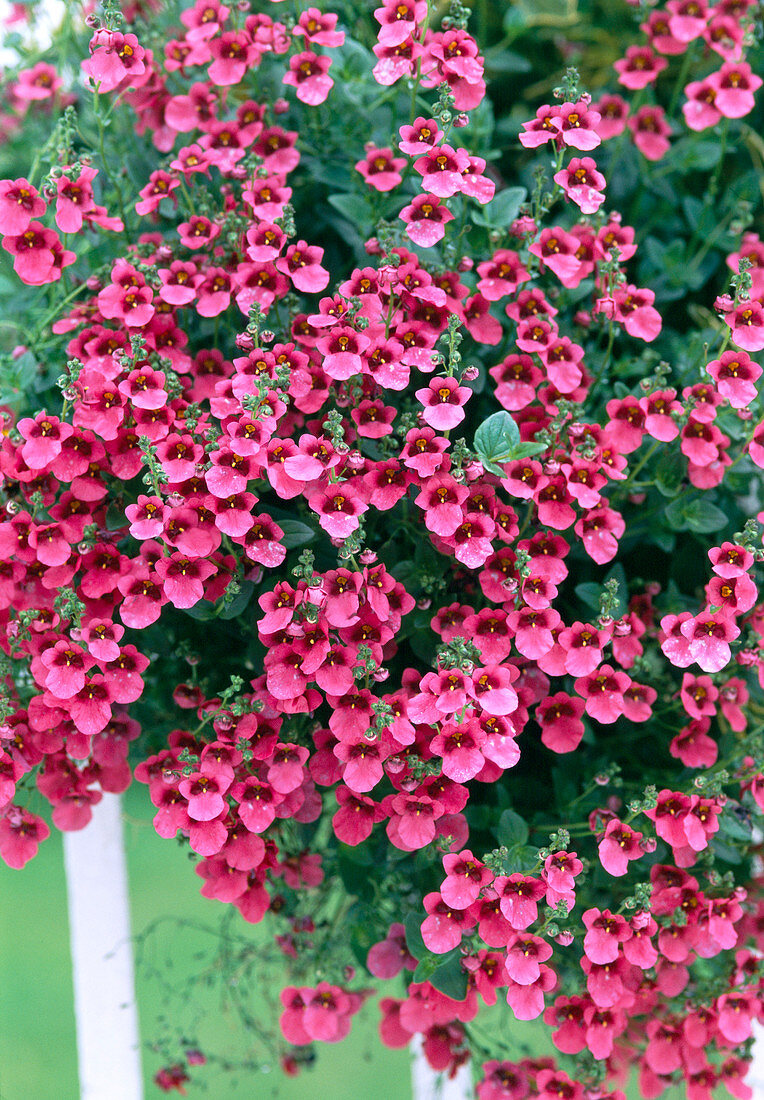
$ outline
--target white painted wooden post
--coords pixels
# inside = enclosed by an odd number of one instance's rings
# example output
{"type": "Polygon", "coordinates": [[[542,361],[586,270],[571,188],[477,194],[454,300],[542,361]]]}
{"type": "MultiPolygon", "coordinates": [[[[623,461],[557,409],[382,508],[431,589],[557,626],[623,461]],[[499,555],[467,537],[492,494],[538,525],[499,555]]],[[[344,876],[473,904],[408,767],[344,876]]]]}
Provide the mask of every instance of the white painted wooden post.
{"type": "Polygon", "coordinates": [[[473,1096],[472,1087],[472,1076],[469,1064],[461,1066],[452,1080],[445,1074],[433,1071],[427,1062],[422,1049],[423,1045],[421,1035],[417,1035],[412,1039],[411,1048],[413,1056],[412,1067],[412,1100],[469,1100],[473,1096]]]}
{"type": "Polygon", "coordinates": [[[124,847],[120,796],[107,793],[93,809],[93,821],[82,831],[63,833],[70,930],[80,1088],[80,1100],[142,1100],[143,1092],[124,847]]]}

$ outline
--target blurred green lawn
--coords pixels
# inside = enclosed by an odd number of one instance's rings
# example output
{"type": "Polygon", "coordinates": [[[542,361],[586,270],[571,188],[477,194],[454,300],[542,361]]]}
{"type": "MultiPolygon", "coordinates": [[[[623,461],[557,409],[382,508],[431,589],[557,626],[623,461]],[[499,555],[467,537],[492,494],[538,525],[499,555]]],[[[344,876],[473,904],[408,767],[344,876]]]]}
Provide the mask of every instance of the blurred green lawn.
{"type": "MultiPolygon", "coordinates": [[[[78,1100],[75,1027],[61,835],[55,830],[23,871],[13,871],[0,863],[0,934],[3,946],[0,960],[0,1100],[78,1100]]],[[[201,882],[180,847],[155,835],[146,789],[136,783],[125,796],[125,827],[133,932],[140,937],[157,918],[164,918],[152,935],[143,937],[142,963],[137,967],[137,991],[142,1041],[146,1044],[162,1032],[162,1016],[175,1017],[185,1007],[191,1020],[188,1038],[227,1057],[241,1056],[245,1049],[240,1022],[221,1009],[219,986],[196,983],[190,996],[183,991],[187,978],[208,966],[215,939],[201,929],[216,929],[227,908],[198,894],[201,882]],[[168,1005],[156,972],[174,985],[168,1005]],[[174,920],[180,916],[187,922],[181,928],[174,920]]],[[[384,1050],[377,1037],[378,1010],[374,999],[354,1018],[350,1038],[339,1045],[321,1045],[316,1066],[295,1078],[285,1078],[276,1067],[270,1074],[223,1074],[216,1068],[196,1070],[189,1096],[238,1100],[304,1100],[331,1096],[333,1100],[407,1100],[411,1097],[409,1052],[384,1050]]],[[[147,1100],[164,1095],[150,1080],[163,1061],[147,1047],[142,1051],[147,1100]]],[[[267,1002],[278,996],[277,987],[257,991],[249,1002],[267,1016],[267,1002]]],[[[553,1053],[546,1033],[529,1029],[534,1054],[553,1053]]],[[[262,932],[236,917],[235,929],[256,941],[262,932]]],[[[496,1010],[487,1016],[484,1034],[498,1024],[496,1010]]],[[[680,1100],[685,1090],[673,1089],[663,1100],[680,1100]]],[[[518,1039],[528,1039],[527,1024],[518,1028],[518,1039]]],[[[245,974],[241,987],[252,987],[245,974]]],[[[632,1087],[629,1099],[639,1096],[632,1087]]]]}
{"type": "MultiPolygon", "coordinates": [[[[34,860],[19,872],[0,864],[0,1022],[0,1100],[76,1100],[79,1094],[66,895],[61,835],[54,829],[34,860]]],[[[378,1010],[372,1001],[354,1019],[350,1039],[335,1046],[323,1045],[315,1068],[288,1079],[277,1068],[269,1075],[223,1075],[216,1069],[192,1071],[199,1084],[189,1088],[189,1096],[249,1100],[272,1097],[295,1100],[332,1095],[332,1099],[409,1100],[410,1067],[408,1052],[383,1050],[376,1034],[378,1010]]],[[[125,828],[133,932],[139,935],[158,917],[185,917],[189,922],[216,928],[227,907],[199,895],[202,882],[178,846],[157,836],[151,824],[153,813],[145,788],[135,784],[125,796],[125,828]]],[[[137,968],[137,992],[142,1042],[147,1043],[160,1029],[157,1023],[166,1011],[162,990],[149,971],[160,968],[165,976],[177,973],[179,991],[184,977],[200,967],[199,954],[208,953],[214,938],[188,926],[179,929],[172,920],[163,923],[145,944],[145,964],[137,968]]],[[[239,1025],[221,1012],[218,990],[196,985],[194,999],[200,1018],[193,1038],[227,1056],[240,1056],[245,1049],[239,1025]]],[[[143,1064],[147,1099],[165,1095],[150,1080],[163,1062],[151,1050],[143,1049],[143,1064]]],[[[237,916],[237,931],[252,928],[237,916]]],[[[182,1003],[182,994],[175,999],[176,1011],[182,1003]]]]}

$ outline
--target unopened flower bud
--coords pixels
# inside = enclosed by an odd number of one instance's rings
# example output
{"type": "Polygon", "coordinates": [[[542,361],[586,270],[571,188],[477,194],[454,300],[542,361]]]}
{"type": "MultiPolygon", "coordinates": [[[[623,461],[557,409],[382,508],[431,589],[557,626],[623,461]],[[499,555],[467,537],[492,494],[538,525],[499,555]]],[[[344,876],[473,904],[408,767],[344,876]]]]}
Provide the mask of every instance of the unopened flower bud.
{"type": "Polygon", "coordinates": [[[574,942],[574,935],[569,931],[563,930],[554,937],[556,943],[561,946],[568,946],[574,942]]]}
{"type": "Polygon", "coordinates": [[[522,216],[513,221],[509,228],[509,232],[512,237],[521,238],[527,235],[535,235],[537,228],[536,223],[532,217],[526,216],[522,216]]]}
{"type": "Polygon", "coordinates": [[[464,381],[475,381],[479,376],[479,367],[471,365],[466,367],[463,373],[462,377],[464,381]]]}
{"type": "Polygon", "coordinates": [[[459,113],[454,117],[453,124],[454,128],[463,128],[469,124],[469,116],[464,113],[459,113]]]}

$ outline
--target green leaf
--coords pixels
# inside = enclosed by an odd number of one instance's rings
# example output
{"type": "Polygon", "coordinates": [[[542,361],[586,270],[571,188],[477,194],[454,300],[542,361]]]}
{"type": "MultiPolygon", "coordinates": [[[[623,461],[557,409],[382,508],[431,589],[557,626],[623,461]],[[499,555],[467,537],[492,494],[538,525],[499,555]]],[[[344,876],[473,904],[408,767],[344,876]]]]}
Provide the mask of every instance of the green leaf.
{"type": "Polygon", "coordinates": [[[713,852],[717,857],[730,864],[735,865],[742,863],[742,854],[738,848],[719,839],[718,836],[713,836],[710,842],[710,846],[713,852]]]}
{"type": "Polygon", "coordinates": [[[500,411],[488,417],[477,429],[474,439],[474,448],[483,465],[494,473],[503,473],[497,464],[511,460],[514,449],[521,445],[519,429],[508,412],[500,411]]]}
{"type": "Polygon", "coordinates": [[[215,605],[209,601],[203,599],[190,608],[184,609],[186,614],[195,620],[204,622],[210,621],[216,617],[215,612],[215,605]]]}
{"type": "Polygon", "coordinates": [[[523,442],[512,449],[511,456],[513,460],[525,458],[542,453],[547,449],[545,444],[533,442],[523,442]]]}
{"type": "Polygon", "coordinates": [[[752,833],[752,826],[746,811],[736,803],[728,803],[719,819],[719,836],[732,842],[740,842],[750,845],[752,833]]]}
{"type": "Polygon", "coordinates": [[[679,491],[686,472],[686,465],[682,457],[678,452],[666,450],[655,468],[655,485],[663,496],[671,498],[675,497],[679,491]]]}
{"type": "Polygon", "coordinates": [[[650,530],[646,541],[653,544],[665,553],[672,553],[676,545],[676,535],[661,529],[657,526],[650,530]]]}
{"type": "Polygon", "coordinates": [[[361,226],[367,224],[370,220],[369,205],[365,197],[349,193],[329,194],[328,201],[338,212],[355,226],[361,226]]]}
{"type": "Polygon", "coordinates": [[[517,218],[520,208],[527,198],[527,190],[523,187],[510,187],[496,194],[492,201],[483,209],[487,224],[500,228],[506,228],[517,218]]]}
{"type": "Polygon", "coordinates": [[[714,167],[718,162],[722,153],[722,146],[719,141],[709,140],[699,140],[693,136],[688,136],[678,140],[662,161],[662,168],[686,172],[693,170],[704,171],[714,167]]]}
{"type": "Polygon", "coordinates": [[[486,68],[490,73],[527,73],[533,68],[529,59],[522,54],[506,49],[495,55],[487,53],[485,58],[486,68]]]}
{"type": "Polygon", "coordinates": [[[516,845],[509,849],[503,863],[503,871],[505,874],[522,873],[526,873],[532,870],[536,865],[538,861],[538,849],[525,845],[516,845]]]}
{"type": "Polygon", "coordinates": [[[460,949],[456,949],[442,956],[429,955],[419,963],[411,979],[415,982],[429,981],[438,991],[451,998],[458,1001],[464,1000],[467,992],[468,977],[462,966],[462,957],[460,949]]]}
{"type": "Polygon", "coordinates": [[[728,518],[722,510],[710,502],[700,498],[689,499],[680,496],[665,509],[665,517],[672,529],[678,531],[687,530],[697,533],[709,533],[721,530],[728,525],[728,518]]]}
{"type": "Polygon", "coordinates": [[[227,606],[223,607],[222,601],[215,606],[221,608],[217,613],[217,617],[224,620],[229,620],[235,618],[245,610],[254,592],[254,585],[252,581],[246,580],[242,584],[240,590],[233,598],[227,606]]]}
{"type": "Polygon", "coordinates": [[[292,549],[310,542],[315,538],[315,531],[304,523],[294,520],[279,520],[279,525],[282,529],[284,534],[280,541],[288,549],[292,549]]]}
{"type": "Polygon", "coordinates": [[[406,945],[411,955],[419,961],[430,955],[425,945],[421,935],[421,924],[424,918],[418,912],[412,912],[406,918],[404,922],[406,945]]]}
{"type": "Polygon", "coordinates": [[[602,592],[602,586],[594,582],[584,582],[574,587],[575,594],[586,606],[596,610],[599,610],[599,598],[602,592]]]}
{"type": "Polygon", "coordinates": [[[512,809],[507,809],[500,816],[496,834],[499,845],[511,848],[525,844],[529,835],[529,827],[525,820],[512,809]]]}

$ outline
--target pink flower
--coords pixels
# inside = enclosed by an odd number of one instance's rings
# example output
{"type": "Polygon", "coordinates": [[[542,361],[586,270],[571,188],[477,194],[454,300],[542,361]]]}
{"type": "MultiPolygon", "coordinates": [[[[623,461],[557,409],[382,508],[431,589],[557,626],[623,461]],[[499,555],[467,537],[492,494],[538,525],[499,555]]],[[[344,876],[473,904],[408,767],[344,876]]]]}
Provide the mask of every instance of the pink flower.
{"type": "Polygon", "coordinates": [[[288,247],[284,257],[277,260],[275,265],[277,269],[290,278],[295,288],[305,293],[318,293],[326,288],[329,281],[329,272],[319,263],[323,257],[323,249],[317,246],[309,246],[306,241],[301,240],[288,247]]]}
{"type": "Polygon", "coordinates": [[[386,815],[382,807],[367,796],[354,793],[344,786],[336,787],[335,795],[340,808],[333,816],[332,823],[336,836],[344,843],[354,846],[366,840],[371,834],[374,824],[384,819],[386,815]]]}
{"type": "Polygon", "coordinates": [[[725,315],[724,320],[732,330],[732,340],[739,347],[749,352],[755,352],[764,350],[764,307],[760,301],[748,300],[740,303],[734,311],[725,315]]]}
{"type": "Polygon", "coordinates": [[[437,891],[424,895],[423,904],[428,915],[422,923],[421,928],[422,938],[428,950],[438,954],[443,954],[456,948],[461,943],[463,932],[468,930],[476,924],[476,919],[464,908],[451,908],[437,891]]]}
{"type": "Polygon", "coordinates": [[[585,709],[587,714],[604,724],[610,724],[616,721],[623,712],[624,702],[623,696],[630,683],[629,677],[623,672],[614,670],[611,666],[604,664],[595,672],[575,680],[575,691],[585,699],[585,709]]]}
{"type": "Polygon", "coordinates": [[[658,106],[645,105],[639,109],[635,115],[628,119],[627,124],[632,133],[636,145],[646,158],[652,161],[658,160],[668,152],[670,144],[667,138],[671,132],[671,128],[666,121],[663,109],[658,106]]]}
{"type": "MultiPolygon", "coordinates": [[[[506,876],[499,876],[494,880],[493,887],[500,899],[500,911],[514,930],[522,932],[535,922],[538,916],[538,904],[546,894],[546,885],[542,880],[517,873],[506,876]]],[[[551,951],[540,959],[543,961],[551,955],[551,951]]],[[[522,980],[513,975],[514,980],[522,980]]],[[[537,938],[531,937],[531,941],[537,938]]]]}
{"type": "Polygon", "coordinates": [[[338,381],[344,381],[362,372],[363,363],[362,355],[370,345],[369,337],[346,325],[332,327],[328,336],[317,339],[317,347],[324,357],[322,367],[328,376],[338,381]]]}
{"type": "Polygon", "coordinates": [[[525,986],[529,986],[538,981],[541,975],[541,964],[552,956],[552,947],[548,942],[541,938],[528,933],[520,933],[508,944],[505,964],[506,972],[512,982],[525,986]]]}
{"type": "Polygon", "coordinates": [[[243,32],[225,32],[218,37],[214,37],[210,43],[210,51],[213,59],[208,69],[208,78],[215,86],[227,86],[240,83],[244,75],[253,64],[256,54],[253,44],[243,32]]]}
{"type": "Polygon", "coordinates": [[[320,526],[333,538],[346,538],[359,527],[359,516],[368,510],[368,506],[363,500],[358,488],[351,481],[332,483],[309,498],[310,507],[319,517],[320,526]]]}
{"type": "Polygon", "coordinates": [[[627,873],[628,863],[633,860],[640,858],[644,853],[639,843],[642,838],[642,834],[634,830],[629,826],[614,818],[607,823],[605,833],[598,845],[598,852],[601,864],[611,876],[620,877],[627,873]]]}
{"type": "Polygon", "coordinates": [[[3,236],[16,237],[22,235],[29,227],[33,219],[41,217],[45,213],[46,207],[45,201],[28,181],[24,177],[13,180],[0,180],[0,232],[3,236]]]}
{"type": "Polygon", "coordinates": [[[600,116],[600,120],[596,125],[597,132],[602,140],[607,140],[623,132],[629,112],[629,104],[619,95],[604,95],[593,107],[600,116]]]}
{"type": "Polygon", "coordinates": [[[441,198],[448,198],[462,191],[462,174],[469,166],[468,155],[463,149],[455,150],[449,145],[445,144],[435,147],[431,152],[414,161],[414,168],[422,177],[422,185],[425,190],[441,198]]]}
{"type": "Polygon", "coordinates": [[[441,200],[433,195],[425,194],[415,196],[410,205],[404,207],[399,215],[406,225],[406,233],[414,242],[422,247],[431,247],[444,237],[446,224],[455,217],[446,206],[441,205],[441,200]]]}
{"type": "Polygon", "coordinates": [[[583,213],[590,214],[596,212],[605,200],[604,188],[605,184],[605,177],[597,171],[593,158],[585,157],[583,158],[572,158],[567,167],[554,175],[554,181],[563,188],[567,197],[577,204],[583,213]]]}
{"type": "Polygon", "coordinates": [[[709,363],[706,369],[717,384],[717,388],[721,396],[728,400],[732,407],[738,409],[745,408],[756,399],[757,391],[755,384],[762,372],[761,366],[753,362],[746,352],[726,351],[720,358],[709,363]]]}
{"type": "Polygon", "coordinates": [[[374,10],[375,18],[380,25],[378,37],[379,43],[386,47],[394,47],[402,45],[410,36],[414,35],[420,25],[425,21],[427,14],[427,5],[426,0],[388,0],[383,6],[374,10]]]}
{"type": "Polygon", "coordinates": [[[404,967],[409,970],[414,970],[417,964],[415,959],[408,951],[406,944],[404,925],[396,922],[392,924],[385,939],[373,945],[370,949],[367,956],[367,967],[374,976],[380,978],[391,978],[396,976],[404,967]]]}
{"type": "Polygon", "coordinates": [[[489,203],[495,197],[496,183],[485,174],[486,163],[485,159],[475,156],[468,156],[468,166],[462,171],[462,184],[461,189],[463,194],[474,199],[483,205],[489,203]]]}
{"type": "Polygon", "coordinates": [[[400,150],[410,156],[415,156],[421,153],[429,153],[440,141],[444,135],[436,121],[430,118],[426,119],[419,115],[411,126],[405,125],[400,127],[399,133],[401,139],[398,143],[400,150]]]}
{"type": "Polygon", "coordinates": [[[135,35],[102,29],[95,33],[89,44],[91,57],[82,63],[81,69],[93,82],[101,93],[112,91],[120,85],[125,78],[140,76],[145,72],[145,51],[140,45],[135,35]]]}
{"type": "MultiPolygon", "coordinates": [[[[159,206],[162,200],[170,196],[181,185],[179,180],[163,170],[158,170],[151,173],[148,183],[140,191],[141,201],[135,204],[136,212],[142,215],[154,212],[159,206]]],[[[177,197],[173,195],[173,202],[177,203],[177,197]]]]}
{"type": "Polygon", "coordinates": [[[316,7],[311,7],[302,13],[292,33],[296,36],[304,36],[310,43],[330,48],[335,48],[343,45],[345,36],[344,32],[335,30],[338,19],[338,15],[331,13],[321,13],[316,7]]]}
{"type": "Polygon", "coordinates": [[[167,557],[159,558],[155,567],[157,576],[162,580],[164,593],[173,606],[183,609],[192,607],[202,599],[204,594],[203,582],[215,573],[215,566],[204,558],[190,559],[178,551],[167,557]]]}
{"type": "Polygon", "coordinates": [[[559,692],[553,696],[548,696],[540,702],[535,712],[536,720],[541,728],[541,740],[546,747],[557,753],[564,753],[574,751],[580,743],[584,733],[584,726],[581,720],[585,705],[583,700],[569,695],[565,692],[559,692]]]}
{"type": "Polygon", "coordinates": [[[555,105],[551,106],[544,106],[539,108],[536,113],[536,118],[523,124],[525,132],[519,135],[519,139],[522,145],[527,148],[536,148],[550,140],[555,140],[561,131],[561,109],[555,105]]]}
{"type": "Polygon", "coordinates": [[[18,429],[25,441],[21,449],[21,456],[30,469],[41,470],[53,462],[61,453],[64,442],[72,436],[73,430],[70,425],[55,416],[48,416],[44,411],[37,414],[34,418],[22,418],[18,423],[18,429]]]}
{"type": "Polygon", "coordinates": [[[16,236],[2,236],[2,247],[14,257],[13,264],[14,270],[23,283],[36,286],[60,280],[62,267],[73,263],[76,258],[74,253],[63,250],[59,237],[54,230],[46,228],[39,222],[31,221],[23,233],[16,236]]]}
{"type": "Polygon", "coordinates": [[[680,42],[687,43],[701,36],[705,29],[708,18],[708,6],[705,0],[669,0],[666,6],[667,12],[671,13],[669,19],[670,34],[680,42]]]}
{"type": "Polygon", "coordinates": [[[721,120],[722,115],[715,105],[717,92],[711,80],[707,78],[703,80],[689,83],[684,90],[687,99],[682,108],[687,126],[695,132],[709,128],[721,120]]]}
{"type": "Polygon", "coordinates": [[[469,388],[460,386],[455,378],[451,377],[433,378],[426,388],[415,391],[415,395],[424,408],[422,415],[427,424],[438,431],[450,430],[463,421],[465,416],[463,407],[469,399],[472,392],[469,388]]]}
{"type": "Polygon", "coordinates": [[[655,293],[650,290],[637,288],[630,284],[614,289],[614,318],[621,323],[630,335],[651,342],[661,331],[662,323],[660,315],[653,305],[655,293]]]}
{"type": "Polygon", "coordinates": [[[23,103],[29,103],[53,98],[62,87],[63,82],[53,66],[41,60],[29,69],[24,69],[19,72],[17,81],[11,85],[14,97],[23,103]]]}
{"type": "Polygon", "coordinates": [[[564,285],[569,285],[576,279],[581,265],[577,255],[580,242],[562,228],[555,227],[542,230],[538,240],[530,245],[529,251],[543,260],[544,264],[551,269],[564,285]]]}
{"type": "Polygon", "coordinates": [[[582,99],[575,103],[563,103],[560,109],[559,119],[560,123],[560,137],[564,145],[573,147],[583,151],[589,151],[597,147],[602,142],[597,130],[600,119],[598,112],[590,108],[587,99],[582,99]]]}
{"type": "Polygon", "coordinates": [[[443,857],[443,863],[447,876],[441,887],[441,895],[446,904],[452,908],[466,909],[476,901],[484,887],[492,881],[493,873],[475,858],[469,848],[461,852],[448,854],[443,857]]]}
{"type": "Polygon", "coordinates": [[[394,157],[391,148],[378,148],[374,146],[368,148],[365,159],[356,162],[355,168],[361,174],[368,185],[380,192],[387,192],[392,190],[402,182],[401,170],[406,164],[405,158],[394,157]]]}
{"type": "Polygon", "coordinates": [[[217,0],[197,0],[194,6],[182,12],[180,16],[181,23],[187,28],[185,38],[192,43],[205,41],[216,36],[225,24],[230,13],[230,9],[224,6],[217,0]]]}
{"type": "Polygon", "coordinates": [[[397,46],[386,45],[379,43],[373,47],[373,52],[378,60],[372,71],[373,76],[378,83],[384,86],[390,86],[404,77],[413,75],[416,69],[417,60],[423,55],[423,47],[410,36],[403,43],[397,46]]]}
{"type": "Polygon", "coordinates": [[[50,836],[50,829],[40,817],[18,806],[12,805],[5,808],[0,819],[0,857],[11,868],[20,869],[37,854],[40,842],[50,836]]]}
{"type": "Polygon", "coordinates": [[[614,63],[614,67],[619,75],[619,82],[631,90],[641,89],[656,80],[659,73],[667,67],[668,63],[665,58],[657,57],[649,47],[631,46],[627,48],[625,58],[614,63]]]}
{"type": "MultiPolygon", "coordinates": [[[[544,993],[550,991],[555,987],[557,980],[555,972],[549,967],[542,963],[539,968],[540,973],[537,980],[528,985],[510,982],[507,993],[507,1002],[518,1020],[534,1020],[544,1012],[544,993]]],[[[560,1094],[558,1090],[553,1093],[539,1093],[540,1100],[557,1100],[560,1094]]],[[[579,1100],[581,1086],[577,1086],[579,1091],[568,1094],[575,1100],[579,1100]]],[[[544,1071],[551,1075],[551,1071],[544,1071]]]]}
{"type": "Polygon", "coordinates": [[[721,115],[728,118],[742,118],[754,109],[754,93],[762,84],[762,78],[752,73],[750,65],[746,63],[729,61],[724,63],[719,71],[708,78],[708,82],[716,93],[714,105],[721,115]]]}
{"type": "Polygon", "coordinates": [[[706,612],[684,623],[681,628],[682,633],[689,642],[689,651],[691,658],[706,672],[717,672],[724,668],[731,660],[730,642],[739,636],[740,630],[728,616],[706,612]]]}
{"type": "Polygon", "coordinates": [[[289,70],[282,79],[282,83],[294,86],[298,100],[308,105],[315,106],[325,101],[334,82],[328,75],[328,70],[332,63],[331,58],[325,55],[317,55],[309,50],[290,57],[289,70]]]}
{"type": "Polygon", "coordinates": [[[607,908],[601,912],[596,907],[583,912],[582,920],[587,930],[583,943],[584,952],[591,961],[598,964],[613,963],[618,956],[620,944],[632,937],[632,931],[627,921],[621,915],[613,915],[607,908]]]}

